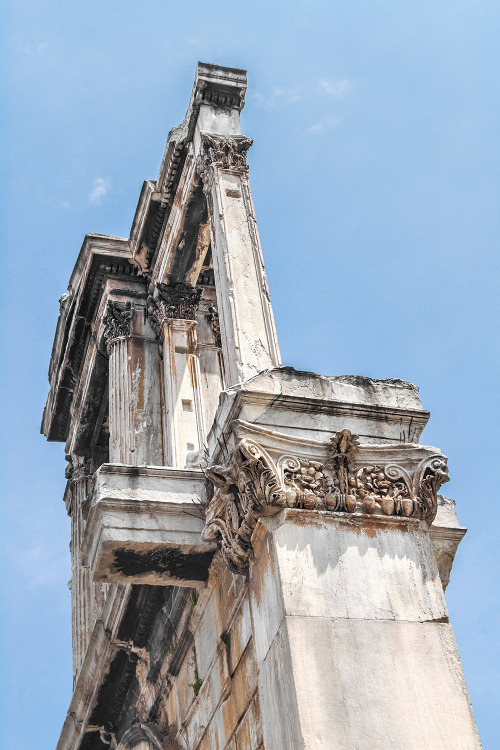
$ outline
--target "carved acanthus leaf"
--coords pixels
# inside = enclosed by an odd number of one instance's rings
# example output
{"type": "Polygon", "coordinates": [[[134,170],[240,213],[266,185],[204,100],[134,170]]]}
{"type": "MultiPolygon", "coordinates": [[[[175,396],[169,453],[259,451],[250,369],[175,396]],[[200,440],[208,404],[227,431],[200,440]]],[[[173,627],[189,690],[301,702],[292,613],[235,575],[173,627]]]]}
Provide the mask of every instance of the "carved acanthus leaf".
{"type": "Polygon", "coordinates": [[[217,487],[207,514],[207,521],[203,536],[208,541],[217,541],[228,565],[235,572],[244,573],[248,565],[251,548],[251,537],[257,521],[261,515],[276,512],[286,505],[286,494],[274,463],[266,451],[253,441],[242,440],[234,454],[232,464],[228,467],[213,466],[206,470],[206,475],[217,487]]]}
{"type": "Polygon", "coordinates": [[[197,311],[203,290],[178,283],[174,286],[170,286],[165,284],[157,284],[158,297],[149,296],[147,303],[147,314],[153,326],[158,334],[162,324],[165,320],[170,319],[195,320],[197,311]]]}
{"type": "Polygon", "coordinates": [[[415,474],[414,483],[415,507],[415,514],[431,523],[435,518],[437,511],[437,497],[439,490],[442,485],[450,480],[448,468],[445,457],[440,454],[435,454],[420,462],[415,474]]]}
{"type": "Polygon", "coordinates": [[[109,300],[103,317],[104,331],[103,337],[108,350],[115,340],[121,338],[130,336],[130,330],[131,322],[134,312],[134,306],[132,302],[120,302],[109,300]]]}
{"type": "Polygon", "coordinates": [[[81,456],[74,454],[69,454],[65,456],[65,460],[68,462],[65,471],[65,478],[74,482],[84,479],[90,479],[92,476],[92,464],[90,460],[86,460],[81,456]]]}
{"type": "Polygon", "coordinates": [[[217,167],[241,174],[248,172],[248,166],[246,160],[246,156],[249,149],[253,145],[253,140],[244,136],[220,136],[202,133],[202,152],[198,160],[197,169],[206,188],[211,185],[213,177],[213,168],[217,167]]]}

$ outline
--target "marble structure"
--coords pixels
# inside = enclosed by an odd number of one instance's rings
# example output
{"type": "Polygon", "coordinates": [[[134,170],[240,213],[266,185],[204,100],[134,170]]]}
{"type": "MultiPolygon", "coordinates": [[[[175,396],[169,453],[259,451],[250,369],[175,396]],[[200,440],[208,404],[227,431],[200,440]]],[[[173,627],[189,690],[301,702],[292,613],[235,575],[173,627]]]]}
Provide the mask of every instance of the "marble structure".
{"type": "Polygon", "coordinates": [[[437,449],[418,443],[428,418],[414,385],[397,379],[379,381],[355,376],[328,377],[282,367],[249,183],[247,153],[253,141],[241,133],[240,118],[246,90],[245,71],[199,63],[186,119],[170,132],[157,181],[144,182],[129,238],[87,234],[60,309],[49,374],[50,390],[41,428],[48,440],[64,442],[68,463],[65,502],[71,521],[73,653],[74,691],[57,750],[161,750],[299,750],[474,750],[480,744],[444,597],[454,556],[465,529],[458,524],[453,502],[438,494],[448,477],[446,457],[437,449]]]}

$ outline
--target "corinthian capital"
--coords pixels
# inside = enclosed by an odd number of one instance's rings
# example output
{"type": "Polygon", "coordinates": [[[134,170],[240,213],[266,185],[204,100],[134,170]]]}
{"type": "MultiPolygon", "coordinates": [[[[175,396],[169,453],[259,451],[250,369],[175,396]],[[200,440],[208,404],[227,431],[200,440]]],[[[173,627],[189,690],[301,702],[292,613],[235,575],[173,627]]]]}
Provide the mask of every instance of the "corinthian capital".
{"type": "Polygon", "coordinates": [[[104,339],[108,352],[112,345],[116,340],[130,335],[130,326],[134,311],[134,306],[132,302],[120,302],[109,300],[103,317],[104,331],[104,339]]]}
{"type": "MultiPolygon", "coordinates": [[[[357,437],[346,429],[333,436],[325,448],[325,460],[321,461],[287,453],[272,457],[269,452],[253,440],[245,439],[239,441],[226,466],[212,466],[204,471],[215,487],[213,498],[207,511],[204,538],[208,541],[217,542],[228,565],[235,572],[244,574],[248,567],[252,549],[252,534],[258,520],[263,515],[268,516],[287,508],[345,515],[350,514],[399,518],[414,518],[432,523],[437,512],[437,493],[442,484],[449,480],[446,458],[441,454],[429,454],[410,468],[404,457],[405,449],[399,450],[405,467],[389,461],[374,463],[362,454],[373,450],[373,446],[359,446],[357,437]]],[[[377,449],[381,459],[386,447],[377,449]]]]}
{"type": "Polygon", "coordinates": [[[165,284],[157,284],[158,297],[150,297],[148,300],[148,315],[152,325],[158,335],[161,326],[165,320],[170,319],[191,320],[194,322],[202,293],[201,289],[186,286],[185,284],[178,284],[174,286],[170,286],[165,284]]]}
{"type": "Polygon", "coordinates": [[[248,172],[248,166],[246,160],[246,156],[249,149],[253,145],[253,140],[244,136],[221,136],[202,133],[202,153],[199,160],[198,166],[198,170],[204,182],[209,180],[211,168],[217,167],[241,174],[248,172]]]}

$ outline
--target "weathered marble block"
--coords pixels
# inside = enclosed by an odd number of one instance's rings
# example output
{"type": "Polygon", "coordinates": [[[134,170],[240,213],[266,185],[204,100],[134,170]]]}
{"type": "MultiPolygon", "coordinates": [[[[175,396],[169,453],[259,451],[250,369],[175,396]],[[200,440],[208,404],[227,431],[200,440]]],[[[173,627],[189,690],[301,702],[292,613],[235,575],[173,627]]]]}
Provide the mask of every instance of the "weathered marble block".
{"type": "Polygon", "coordinates": [[[167,585],[180,583],[184,586],[198,586],[207,579],[209,566],[216,546],[201,540],[204,523],[204,507],[206,503],[206,483],[202,472],[195,469],[182,470],[164,467],[136,467],[114,464],[103,464],[96,473],[88,501],[89,505],[88,517],[83,544],[83,553],[89,564],[94,580],[110,582],[128,582],[167,585]]]}

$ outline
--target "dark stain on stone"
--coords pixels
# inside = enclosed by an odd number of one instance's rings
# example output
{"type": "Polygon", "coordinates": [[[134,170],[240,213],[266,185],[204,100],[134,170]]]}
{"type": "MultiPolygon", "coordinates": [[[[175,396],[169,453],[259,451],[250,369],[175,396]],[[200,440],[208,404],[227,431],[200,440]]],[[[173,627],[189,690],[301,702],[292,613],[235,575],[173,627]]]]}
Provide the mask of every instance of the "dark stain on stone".
{"type": "Polygon", "coordinates": [[[111,664],[108,672],[99,690],[97,701],[90,719],[90,725],[101,726],[107,731],[114,731],[125,702],[126,697],[135,675],[138,658],[137,654],[128,652],[123,649],[119,649],[111,664]]]}
{"type": "Polygon", "coordinates": [[[231,670],[231,635],[229,630],[224,630],[220,635],[221,642],[224,644],[226,651],[227,662],[231,670]]]}
{"type": "Polygon", "coordinates": [[[79,746],[79,750],[109,750],[110,746],[102,741],[100,736],[100,732],[96,731],[91,731],[85,733],[81,742],[79,746]]]}
{"type": "Polygon", "coordinates": [[[164,575],[178,580],[195,581],[206,581],[208,577],[208,571],[213,555],[213,551],[184,553],[179,547],[161,548],[144,553],[128,549],[119,549],[114,552],[114,566],[116,570],[126,576],[132,577],[147,574],[152,574],[164,575]]]}
{"type": "MultiPolygon", "coordinates": [[[[176,656],[181,663],[193,638],[187,629],[188,619],[180,636],[175,633],[182,620],[183,613],[188,606],[190,589],[168,586],[133,585],[119,629],[118,640],[124,641],[137,648],[146,649],[151,656],[151,667],[148,680],[155,683],[159,678],[161,667],[173,641],[176,656]]],[[[138,655],[127,648],[119,648],[100,687],[89,723],[108,734],[114,733],[118,742],[128,728],[137,722],[137,704],[141,689],[137,676],[138,655]]],[[[110,745],[102,745],[102,734],[92,730],[80,749],[99,750],[110,745]]],[[[158,714],[161,694],[158,693],[156,711],[153,716],[158,714]]]]}
{"type": "Polygon", "coordinates": [[[134,675],[126,694],[116,724],[115,734],[117,742],[120,742],[127,729],[137,723],[137,705],[141,691],[141,688],[136,676],[134,675]]]}
{"type": "Polygon", "coordinates": [[[165,603],[154,623],[150,633],[149,646],[151,668],[148,677],[149,681],[156,682],[165,658],[165,654],[169,654],[171,658],[177,653],[178,647],[177,632],[188,601],[190,589],[178,587],[163,587],[169,590],[165,593],[165,603]]]}
{"type": "Polygon", "coordinates": [[[366,520],[363,524],[363,529],[365,533],[368,537],[372,539],[376,537],[376,531],[377,531],[373,524],[367,521],[366,520]]]}
{"type": "Polygon", "coordinates": [[[119,641],[131,642],[138,648],[145,647],[154,621],[158,613],[164,605],[166,594],[166,586],[151,586],[133,585],[126,609],[121,621],[118,636],[119,641]]]}
{"type": "Polygon", "coordinates": [[[190,202],[187,208],[183,224],[181,237],[179,243],[178,249],[174,256],[173,264],[169,274],[169,284],[183,282],[185,278],[187,270],[193,265],[196,257],[196,250],[200,225],[206,223],[208,219],[208,214],[206,202],[203,190],[203,185],[200,183],[193,191],[190,202]]]}

